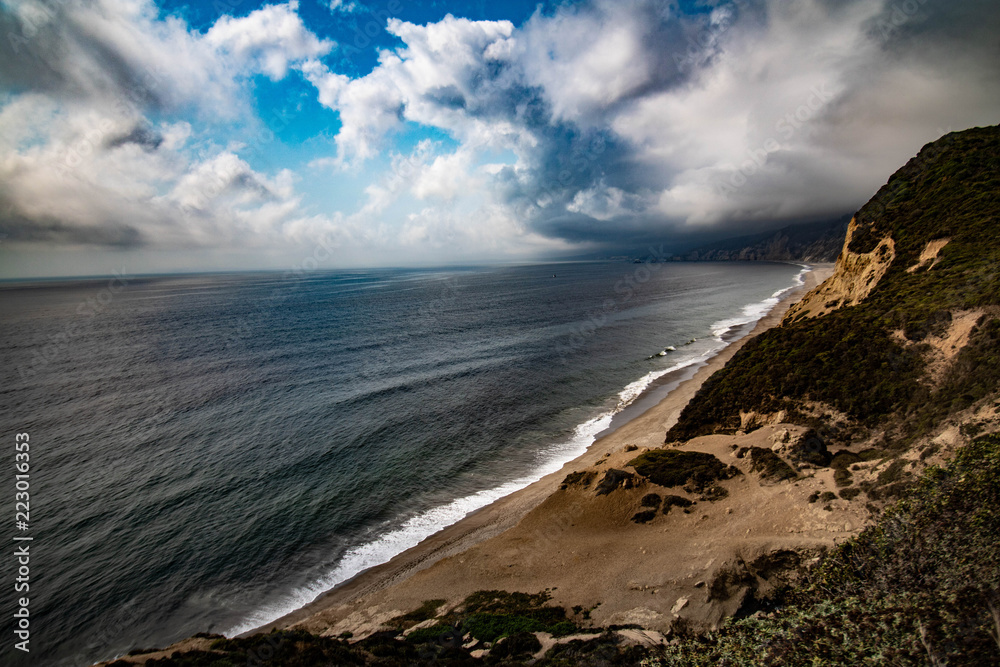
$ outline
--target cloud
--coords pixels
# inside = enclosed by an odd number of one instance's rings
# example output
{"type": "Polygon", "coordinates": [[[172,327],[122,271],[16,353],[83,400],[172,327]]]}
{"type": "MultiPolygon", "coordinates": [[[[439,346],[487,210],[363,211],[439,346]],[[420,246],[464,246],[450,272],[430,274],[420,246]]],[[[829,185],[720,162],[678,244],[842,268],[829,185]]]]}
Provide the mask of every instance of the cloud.
{"type": "Polygon", "coordinates": [[[343,125],[337,138],[340,160],[347,162],[353,159],[369,159],[385,148],[387,139],[407,122],[447,129],[463,141],[479,142],[499,138],[496,124],[487,129],[476,119],[480,113],[500,118],[512,101],[503,98],[513,83],[504,81],[504,63],[509,56],[508,39],[515,29],[509,21],[472,21],[448,16],[438,23],[422,27],[390,18],[386,29],[405,43],[405,47],[396,51],[384,51],[375,70],[366,76],[355,79],[333,73],[316,61],[304,69],[307,78],[318,88],[321,103],[339,112],[343,125]]]}
{"type": "Polygon", "coordinates": [[[131,104],[158,111],[188,106],[222,112],[231,107],[237,89],[223,64],[213,57],[212,47],[178,19],[160,19],[156,7],[150,1],[98,0],[92,3],[70,3],[40,0],[24,0],[14,5],[15,11],[0,11],[0,29],[7,38],[0,41],[0,79],[6,87],[42,92],[57,98],[131,104]]]}
{"type": "Polygon", "coordinates": [[[329,51],[333,44],[310,33],[296,13],[297,2],[263,7],[241,18],[221,17],[204,35],[190,29],[179,19],[160,16],[152,2],[103,0],[85,4],[51,3],[28,0],[2,15],[2,22],[18,31],[4,44],[12,58],[0,65],[6,86],[23,90],[0,101],[0,229],[14,243],[55,246],[169,249],[200,247],[265,247],[290,241],[286,229],[304,215],[291,171],[281,169],[270,175],[257,172],[236,153],[240,144],[219,145],[213,140],[215,124],[253,129],[259,126],[245,102],[245,81],[258,72],[275,80],[329,51]]]}
{"type": "Polygon", "coordinates": [[[451,17],[425,27],[391,20],[388,27],[404,46],[383,53],[378,66],[367,76],[353,79],[318,68],[309,73],[322,103],[339,112],[343,125],[336,140],[341,164],[371,159],[392,143],[394,134],[413,124],[445,130],[460,146],[453,155],[426,162],[422,183],[447,164],[450,183],[476,177],[507,217],[527,223],[529,229],[579,244],[627,243],[640,238],[736,233],[798,220],[839,215],[859,207],[893,171],[925,143],[952,129],[995,122],[1000,102],[1000,60],[994,36],[1000,10],[986,2],[973,1],[975,8],[917,2],[901,5],[881,0],[725,1],[700,14],[682,15],[671,2],[597,0],[536,14],[519,29],[507,22],[473,21],[451,17]],[[474,172],[492,152],[507,151],[514,157],[485,176],[474,172]]]}
{"type": "Polygon", "coordinates": [[[350,1],[346,2],[343,0],[330,0],[329,7],[332,12],[337,13],[353,13],[361,10],[361,6],[356,2],[350,1]]]}
{"type": "MultiPolygon", "coordinates": [[[[720,0],[679,6],[672,0],[586,0],[537,11],[526,22],[480,21],[449,15],[425,26],[390,18],[385,27],[398,46],[384,49],[370,72],[355,77],[330,69],[336,43],[310,30],[295,1],[259,7],[241,17],[222,16],[202,33],[158,9],[152,0],[25,0],[0,6],[0,84],[0,230],[15,243],[49,246],[286,249],[317,241],[348,249],[347,257],[381,263],[533,257],[546,253],[637,247],[651,241],[680,244],[846,213],[858,208],[905,160],[946,131],[996,123],[1000,101],[1000,8],[991,0],[942,3],[888,0],[720,0]],[[303,159],[260,168],[256,92],[259,78],[296,83],[301,74],[327,115],[336,112],[334,145],[325,153],[326,135],[310,138],[303,159]]],[[[347,0],[328,4],[332,12],[354,11],[347,0]]]]}
{"type": "Polygon", "coordinates": [[[299,2],[293,1],[283,5],[270,5],[254,11],[244,18],[221,17],[205,35],[205,40],[214,47],[236,58],[245,70],[256,70],[265,73],[273,80],[282,79],[287,73],[290,63],[301,63],[327,54],[333,46],[333,41],[319,39],[306,28],[297,12],[299,2]]]}
{"type": "Polygon", "coordinates": [[[56,0],[24,0],[0,13],[0,29],[8,37],[0,42],[0,81],[7,87],[30,89],[64,99],[126,103],[156,111],[175,111],[185,106],[228,117],[243,106],[239,99],[241,78],[260,71],[275,80],[284,77],[289,66],[329,53],[334,42],[319,39],[306,28],[297,13],[298,2],[265,6],[242,18],[222,17],[203,35],[190,29],[181,19],[162,15],[151,0],[98,0],[86,3],[69,3],[56,0]]]}
{"type": "Polygon", "coordinates": [[[258,173],[232,152],[222,151],[202,161],[193,161],[185,149],[190,128],[185,122],[153,125],[131,116],[104,115],[85,106],[58,104],[41,95],[23,96],[0,110],[0,128],[18,127],[24,137],[44,140],[5,146],[5,156],[0,163],[0,228],[15,242],[124,247],[176,248],[227,244],[254,245],[281,238],[283,222],[297,215],[298,202],[290,172],[280,172],[271,177],[258,173]]]}

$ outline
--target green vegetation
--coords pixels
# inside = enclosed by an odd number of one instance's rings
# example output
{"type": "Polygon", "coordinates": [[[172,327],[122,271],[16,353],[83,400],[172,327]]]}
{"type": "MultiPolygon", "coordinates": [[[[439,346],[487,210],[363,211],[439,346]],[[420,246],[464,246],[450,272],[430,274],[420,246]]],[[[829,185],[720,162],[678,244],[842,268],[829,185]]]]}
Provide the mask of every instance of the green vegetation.
{"type": "Polygon", "coordinates": [[[490,661],[493,662],[506,659],[529,658],[535,653],[541,650],[542,646],[535,634],[528,632],[522,632],[507,637],[491,649],[490,654],[490,661]]]}
{"type": "Polygon", "coordinates": [[[762,478],[774,481],[780,481],[789,480],[797,478],[797,474],[784,460],[771,450],[758,447],[752,447],[749,451],[751,463],[751,469],[755,472],[759,472],[762,478]]]}
{"type": "Polygon", "coordinates": [[[414,644],[419,644],[431,642],[436,642],[442,638],[454,633],[455,629],[451,626],[443,623],[437,623],[431,626],[414,630],[406,635],[406,640],[414,644]]]}
{"type": "Polygon", "coordinates": [[[648,451],[628,463],[639,473],[657,485],[669,488],[688,484],[694,491],[700,491],[717,480],[729,478],[735,473],[714,455],[698,452],[660,449],[648,451]]]}
{"type": "Polygon", "coordinates": [[[667,434],[667,441],[685,440],[719,431],[734,432],[740,427],[740,411],[772,413],[782,410],[793,410],[802,399],[826,403],[866,424],[873,424],[893,412],[899,404],[908,402],[917,389],[922,365],[917,351],[904,348],[873,322],[861,316],[859,307],[834,312],[822,318],[806,320],[766,331],[744,345],[725,367],[710,377],[682,412],[679,421],[667,434]]]}
{"type": "Polygon", "coordinates": [[[828,466],[833,458],[827,448],[826,444],[814,429],[809,429],[788,450],[788,457],[792,460],[817,466],[828,466]]]}
{"type": "Polygon", "coordinates": [[[663,509],[663,514],[668,514],[672,507],[680,507],[686,513],[688,512],[687,508],[693,505],[695,502],[681,496],[673,495],[668,495],[664,498],[663,509]]]}
{"type": "Polygon", "coordinates": [[[461,607],[462,611],[451,614],[444,621],[461,627],[462,631],[481,641],[494,642],[503,637],[525,632],[537,632],[544,631],[557,636],[570,634],[576,630],[576,626],[568,620],[564,608],[546,605],[550,598],[548,593],[529,594],[517,592],[513,593],[502,591],[481,591],[468,596],[461,607]]]}
{"type": "Polygon", "coordinates": [[[582,486],[588,486],[593,480],[596,475],[593,471],[576,471],[568,474],[564,479],[560,487],[561,490],[565,490],[571,486],[581,485],[582,486]]]}
{"type": "Polygon", "coordinates": [[[848,501],[852,500],[859,495],[862,491],[862,489],[854,487],[852,488],[845,488],[839,492],[840,498],[848,501]]]}
{"type": "Polygon", "coordinates": [[[657,514],[657,510],[645,510],[638,512],[632,516],[631,521],[635,523],[643,524],[648,522],[654,519],[657,514]]]}
{"type": "Polygon", "coordinates": [[[962,410],[995,393],[1000,375],[1000,320],[984,318],[970,337],[969,344],[959,352],[939,386],[922,404],[914,406],[911,412],[916,434],[922,434],[930,430],[949,414],[962,410]]]}
{"type": "MultiPolygon", "coordinates": [[[[144,664],[159,667],[235,667],[250,664],[266,664],[278,667],[310,667],[327,664],[350,665],[366,665],[364,655],[340,640],[316,636],[303,631],[284,631],[257,635],[248,638],[226,639],[218,636],[211,646],[211,651],[193,651],[182,653],[177,652],[166,658],[147,660],[144,664]]],[[[131,667],[133,663],[121,660],[112,663],[113,667],[131,667]]]]}
{"type": "Polygon", "coordinates": [[[662,501],[661,495],[654,493],[649,493],[644,496],[640,501],[640,505],[644,507],[650,507],[654,509],[658,509],[662,501]]]}
{"type": "Polygon", "coordinates": [[[919,344],[904,345],[891,334],[900,329],[910,341],[918,342],[949,325],[952,311],[1000,305],[1000,243],[995,233],[1000,220],[1000,128],[991,127],[950,134],[928,146],[898,172],[856,216],[858,224],[850,245],[851,252],[871,252],[885,235],[894,239],[896,255],[887,272],[865,301],[818,318],[802,319],[770,330],[748,342],[723,369],[708,380],[667,435],[667,441],[686,440],[699,435],[739,428],[741,411],[774,412],[784,409],[794,413],[804,400],[821,402],[848,415],[865,428],[889,423],[900,432],[902,445],[933,427],[944,417],[995,392],[1000,374],[1000,322],[993,318],[981,323],[973,341],[937,388],[924,383],[925,364],[919,344]],[[929,240],[950,238],[933,267],[910,272],[929,240]]]}
{"type": "Polygon", "coordinates": [[[633,487],[635,482],[634,475],[626,471],[611,468],[608,471],[596,487],[597,495],[606,495],[620,488],[628,489],[633,487]]]}
{"type": "Polygon", "coordinates": [[[399,616],[391,620],[389,624],[405,629],[417,624],[435,617],[439,608],[446,602],[444,599],[433,599],[424,601],[420,607],[408,613],[399,616]]]}
{"type": "Polygon", "coordinates": [[[760,665],[769,664],[896,665],[995,665],[1000,658],[1000,516],[1000,436],[983,437],[963,449],[946,468],[931,468],[907,498],[884,513],[875,525],[827,555],[812,574],[810,583],[788,593],[782,605],[771,614],[729,622],[720,632],[682,641],[649,663],[659,665],[760,665]]]}

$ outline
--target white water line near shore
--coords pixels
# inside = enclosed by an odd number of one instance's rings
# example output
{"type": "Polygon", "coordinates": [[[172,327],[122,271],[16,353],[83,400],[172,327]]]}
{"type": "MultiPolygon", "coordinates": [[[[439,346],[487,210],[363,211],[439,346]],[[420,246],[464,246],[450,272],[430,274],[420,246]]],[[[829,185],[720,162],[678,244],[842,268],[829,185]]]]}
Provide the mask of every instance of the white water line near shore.
{"type": "Polygon", "coordinates": [[[655,370],[629,384],[619,392],[616,406],[577,425],[569,439],[546,448],[533,472],[494,487],[471,494],[413,516],[375,539],[348,550],[328,573],[251,613],[240,622],[222,633],[229,638],[240,635],[270,623],[309,604],[321,595],[368,569],[385,563],[443,529],[456,523],[471,513],[520,490],[559,470],[567,463],[584,454],[603,432],[611,426],[612,418],[640,398],[659,379],[667,375],[708,361],[737,339],[727,339],[729,333],[745,327],[748,334],[750,327],[769,313],[787,293],[803,285],[805,275],[812,269],[808,265],[799,265],[803,269],[795,276],[795,283],[774,293],[765,300],[744,306],[738,315],[715,322],[709,327],[716,342],[708,349],[663,369],[655,370]]]}

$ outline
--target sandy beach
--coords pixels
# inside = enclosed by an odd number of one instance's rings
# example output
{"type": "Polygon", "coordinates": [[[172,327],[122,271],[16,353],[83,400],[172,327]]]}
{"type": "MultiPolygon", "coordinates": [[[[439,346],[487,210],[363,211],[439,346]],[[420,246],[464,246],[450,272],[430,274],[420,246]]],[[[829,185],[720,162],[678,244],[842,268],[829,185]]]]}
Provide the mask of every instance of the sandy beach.
{"type": "MultiPolygon", "coordinates": [[[[736,557],[745,560],[782,548],[810,549],[827,546],[859,529],[864,518],[851,506],[825,510],[804,500],[814,490],[835,488],[823,472],[795,484],[768,485],[746,475],[728,482],[730,497],[714,504],[701,503],[690,514],[678,513],[641,526],[628,521],[646,490],[641,487],[599,497],[583,490],[560,491],[560,484],[570,472],[621,468],[645,448],[661,447],[665,433],[704,381],[725,364],[749,338],[779,323],[788,307],[832,274],[833,265],[819,265],[804,276],[804,285],[790,292],[745,336],[715,355],[654,406],[594,442],[587,452],[552,474],[462,519],[384,564],[365,571],[302,608],[248,634],[296,626],[319,634],[336,635],[350,631],[356,638],[375,630],[386,620],[420,605],[423,600],[443,597],[455,604],[473,591],[492,588],[530,592],[551,588],[557,605],[595,608],[591,617],[596,624],[633,623],[665,630],[678,612],[712,626],[739,604],[732,600],[695,601],[700,588],[736,557]]],[[[713,453],[730,464],[736,437],[740,446],[769,445],[781,425],[771,425],[744,436],[712,436],[691,441],[684,448],[713,453]]]]}

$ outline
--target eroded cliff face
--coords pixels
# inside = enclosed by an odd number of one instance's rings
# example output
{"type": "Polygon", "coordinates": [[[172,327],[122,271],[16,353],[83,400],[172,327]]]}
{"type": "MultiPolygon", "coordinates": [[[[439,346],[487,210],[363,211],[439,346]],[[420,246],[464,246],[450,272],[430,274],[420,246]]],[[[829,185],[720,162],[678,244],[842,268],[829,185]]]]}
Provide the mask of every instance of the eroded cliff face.
{"type": "Polygon", "coordinates": [[[843,307],[855,305],[867,297],[886,273],[895,258],[895,243],[891,236],[884,237],[870,253],[856,253],[849,250],[852,237],[858,228],[857,222],[853,218],[849,225],[843,249],[837,260],[833,275],[809,293],[799,302],[792,307],[785,316],[783,323],[787,323],[806,317],[817,317],[843,307]]]}

